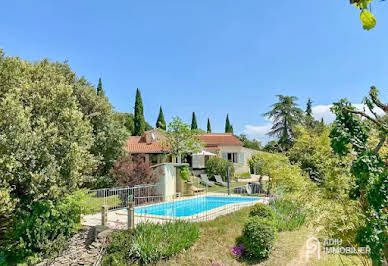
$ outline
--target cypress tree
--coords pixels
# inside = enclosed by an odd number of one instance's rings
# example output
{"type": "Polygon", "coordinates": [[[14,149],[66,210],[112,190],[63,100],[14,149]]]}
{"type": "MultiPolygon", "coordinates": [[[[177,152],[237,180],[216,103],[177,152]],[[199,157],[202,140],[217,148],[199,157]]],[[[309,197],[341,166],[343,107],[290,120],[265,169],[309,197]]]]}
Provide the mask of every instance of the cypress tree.
{"type": "Polygon", "coordinates": [[[134,117],[134,135],[136,136],[140,136],[144,133],[145,129],[145,121],[143,111],[143,105],[140,91],[137,87],[136,94],[135,106],[134,117]]]}
{"type": "Polygon", "coordinates": [[[312,100],[309,98],[307,102],[306,108],[305,112],[307,116],[312,117],[312,100]]]}
{"type": "Polygon", "coordinates": [[[225,126],[225,133],[230,133],[232,129],[231,126],[229,119],[229,118],[228,114],[227,114],[225,126]]]}
{"type": "Polygon", "coordinates": [[[231,133],[235,132],[233,130],[233,125],[231,125],[230,128],[230,133],[231,133]]]}
{"type": "Polygon", "coordinates": [[[96,92],[98,96],[104,96],[104,90],[103,92],[102,81],[100,77],[99,79],[97,88],[97,92],[96,92]]]}
{"type": "Polygon", "coordinates": [[[211,133],[212,132],[211,127],[210,121],[208,117],[207,126],[207,133],[211,133]]]}
{"type": "Polygon", "coordinates": [[[195,113],[193,111],[192,116],[191,130],[195,130],[199,128],[198,127],[195,113]]]}
{"type": "Polygon", "coordinates": [[[160,128],[161,129],[166,130],[166,123],[164,117],[163,110],[162,112],[162,107],[160,107],[160,109],[156,124],[156,128],[160,128]]]}

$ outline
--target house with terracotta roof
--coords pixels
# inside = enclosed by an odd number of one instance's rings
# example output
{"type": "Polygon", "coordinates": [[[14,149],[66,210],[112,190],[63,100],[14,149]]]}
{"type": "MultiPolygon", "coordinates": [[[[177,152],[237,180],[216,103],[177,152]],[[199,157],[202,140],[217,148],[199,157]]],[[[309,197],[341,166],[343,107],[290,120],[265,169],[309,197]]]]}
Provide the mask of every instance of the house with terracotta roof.
{"type": "MultiPolygon", "coordinates": [[[[212,155],[218,156],[233,163],[235,167],[235,172],[237,173],[250,172],[248,161],[255,151],[244,147],[242,142],[235,136],[231,133],[205,133],[200,135],[199,134],[199,139],[205,144],[204,151],[206,151],[205,155],[199,154],[194,154],[185,158],[185,161],[188,162],[193,170],[204,170],[206,162],[212,155]]],[[[124,148],[128,153],[137,154],[145,154],[146,161],[152,165],[162,163],[175,162],[175,158],[168,155],[168,148],[164,147],[161,143],[164,137],[158,130],[154,129],[154,130],[147,131],[141,136],[133,136],[128,139],[124,147],[124,148]]]]}

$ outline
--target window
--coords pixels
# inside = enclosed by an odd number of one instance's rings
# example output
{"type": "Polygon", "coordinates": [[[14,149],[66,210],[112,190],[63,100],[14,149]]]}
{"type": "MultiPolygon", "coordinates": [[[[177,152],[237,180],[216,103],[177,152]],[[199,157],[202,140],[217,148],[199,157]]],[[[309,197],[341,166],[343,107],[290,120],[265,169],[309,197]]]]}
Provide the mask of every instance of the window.
{"type": "Polygon", "coordinates": [[[230,162],[235,163],[239,162],[238,161],[238,158],[237,153],[227,153],[227,158],[230,162]]]}

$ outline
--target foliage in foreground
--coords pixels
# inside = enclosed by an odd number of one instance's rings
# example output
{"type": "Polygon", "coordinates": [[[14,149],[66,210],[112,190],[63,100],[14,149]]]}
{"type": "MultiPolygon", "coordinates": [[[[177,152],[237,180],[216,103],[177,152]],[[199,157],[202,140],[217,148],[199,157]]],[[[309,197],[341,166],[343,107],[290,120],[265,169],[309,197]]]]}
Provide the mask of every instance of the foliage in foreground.
{"type": "Polygon", "coordinates": [[[110,245],[108,247],[102,261],[102,265],[118,265],[141,264],[152,264],[176,254],[192,246],[199,237],[199,230],[197,225],[183,221],[178,221],[173,223],[157,224],[147,223],[138,225],[134,231],[122,230],[112,233],[110,245]]]}
{"type": "Polygon", "coordinates": [[[344,156],[350,153],[356,154],[351,170],[354,177],[349,195],[353,199],[358,201],[361,208],[362,220],[363,224],[357,228],[356,242],[361,246],[368,245],[371,249],[371,257],[375,265],[381,265],[388,262],[388,215],[387,211],[388,203],[388,171],[387,162],[384,162],[380,155],[379,151],[387,140],[388,132],[388,105],[382,103],[378,97],[378,90],[373,86],[369,92],[369,96],[364,99],[364,103],[368,108],[372,115],[372,117],[365,112],[356,110],[346,99],[342,99],[333,105],[332,110],[336,115],[336,119],[331,134],[333,150],[337,153],[344,156]],[[380,140],[372,150],[368,144],[371,130],[371,127],[378,131],[380,140]],[[386,114],[382,116],[376,115],[375,108],[379,108],[386,114]],[[361,117],[368,119],[363,121],[361,117]]]}
{"type": "Polygon", "coordinates": [[[80,228],[80,215],[83,214],[93,213],[94,210],[91,204],[93,198],[91,194],[88,194],[86,190],[80,190],[73,194],[66,196],[63,200],[59,201],[42,200],[33,203],[29,208],[17,213],[13,218],[14,228],[6,233],[5,238],[4,249],[0,250],[6,255],[7,259],[10,264],[22,262],[33,263],[39,262],[40,258],[55,255],[67,246],[67,239],[80,228]]]}
{"type": "Polygon", "coordinates": [[[225,182],[226,180],[226,170],[229,166],[231,170],[230,177],[234,176],[234,168],[233,163],[227,160],[214,156],[213,157],[206,161],[206,166],[205,164],[206,170],[205,169],[206,173],[211,177],[213,177],[216,175],[220,175],[225,182]]]}
{"type": "Polygon", "coordinates": [[[237,241],[243,244],[244,248],[243,256],[246,258],[260,261],[268,257],[275,243],[276,231],[274,223],[272,219],[263,218],[259,216],[252,216],[245,225],[243,229],[243,236],[237,241]]]}
{"type": "Polygon", "coordinates": [[[252,207],[250,211],[249,216],[252,217],[256,216],[264,219],[268,219],[273,220],[275,216],[274,217],[274,212],[272,208],[267,205],[263,203],[257,203],[252,207]]]}

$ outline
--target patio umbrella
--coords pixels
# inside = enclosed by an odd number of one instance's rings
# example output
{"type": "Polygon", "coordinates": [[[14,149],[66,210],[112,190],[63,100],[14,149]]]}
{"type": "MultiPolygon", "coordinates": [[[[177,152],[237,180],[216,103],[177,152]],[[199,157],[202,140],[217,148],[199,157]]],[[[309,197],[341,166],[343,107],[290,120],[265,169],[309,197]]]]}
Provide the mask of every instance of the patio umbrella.
{"type": "Polygon", "coordinates": [[[216,156],[216,154],[208,152],[204,150],[203,151],[192,155],[196,155],[209,156],[216,156]]]}

